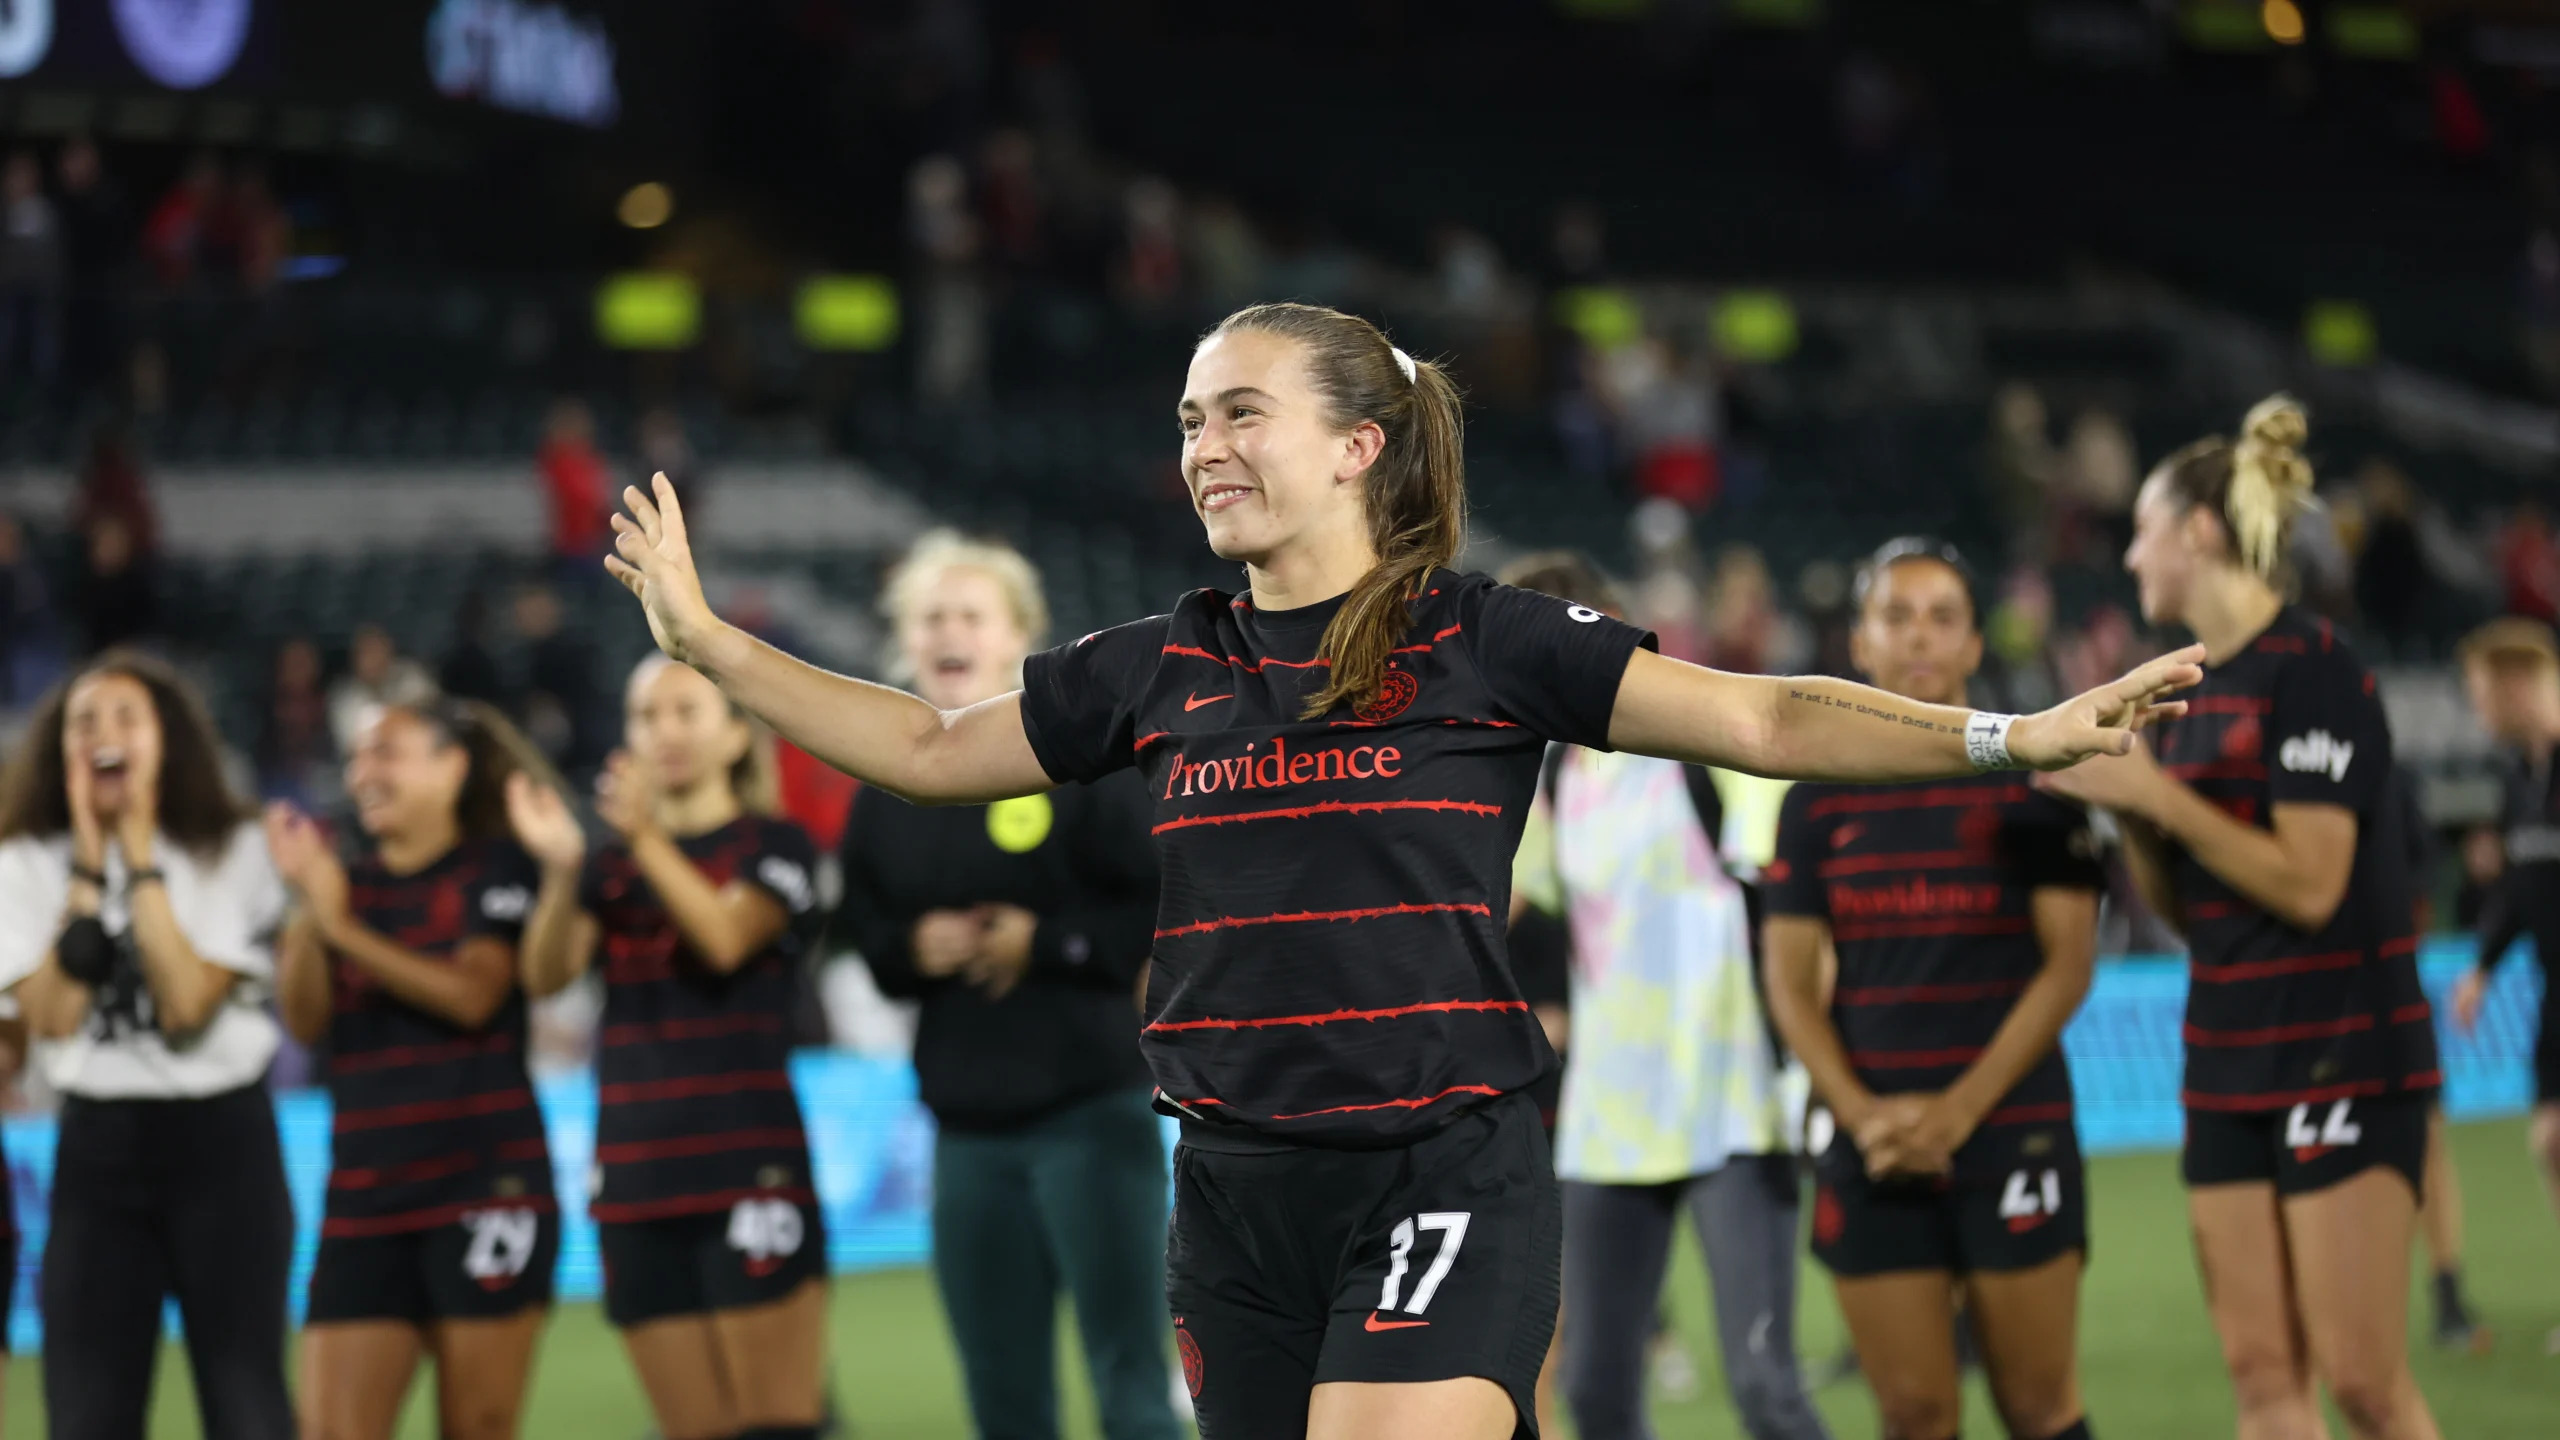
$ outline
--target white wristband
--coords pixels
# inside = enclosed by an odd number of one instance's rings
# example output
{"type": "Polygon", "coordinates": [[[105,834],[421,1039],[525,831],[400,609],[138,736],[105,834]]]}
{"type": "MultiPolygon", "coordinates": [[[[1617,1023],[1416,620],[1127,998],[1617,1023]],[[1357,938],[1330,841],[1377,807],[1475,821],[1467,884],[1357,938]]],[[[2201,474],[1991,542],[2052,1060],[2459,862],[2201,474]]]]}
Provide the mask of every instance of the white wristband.
{"type": "Polygon", "coordinates": [[[1971,714],[1965,727],[1965,742],[1969,760],[1978,772],[2018,768],[2017,762],[2009,749],[2008,738],[2011,728],[2017,719],[2015,715],[1976,711],[1971,714]]]}

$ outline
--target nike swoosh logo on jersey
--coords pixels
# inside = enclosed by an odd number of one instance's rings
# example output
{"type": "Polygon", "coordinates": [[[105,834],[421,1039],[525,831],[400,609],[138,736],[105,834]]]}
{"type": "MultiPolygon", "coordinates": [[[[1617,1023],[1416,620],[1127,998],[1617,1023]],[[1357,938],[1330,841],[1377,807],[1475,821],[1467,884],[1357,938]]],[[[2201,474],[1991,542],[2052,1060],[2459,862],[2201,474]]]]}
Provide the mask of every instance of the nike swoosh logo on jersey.
{"type": "Polygon", "coordinates": [[[1364,1329],[1373,1333],[1410,1328],[1425,1328],[1432,1322],[1420,1321],[1382,1321],[1373,1311],[1365,1320],[1364,1329]]]}
{"type": "Polygon", "coordinates": [[[1184,708],[1187,713],[1207,705],[1236,698],[1232,695],[1219,695],[1205,698],[1199,697],[1194,693],[1187,696],[1184,708]]]}

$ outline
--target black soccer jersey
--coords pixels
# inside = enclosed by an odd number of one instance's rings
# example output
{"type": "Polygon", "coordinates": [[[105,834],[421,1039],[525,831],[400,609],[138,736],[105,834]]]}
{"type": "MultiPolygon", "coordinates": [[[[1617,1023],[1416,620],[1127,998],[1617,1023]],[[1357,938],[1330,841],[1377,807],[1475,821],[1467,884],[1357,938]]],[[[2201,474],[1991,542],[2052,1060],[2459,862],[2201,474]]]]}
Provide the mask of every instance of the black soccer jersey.
{"type": "MultiPolygon", "coordinates": [[[[1943,1091],[1981,1056],[2045,960],[2032,923],[2031,896],[2040,887],[2098,890],[2104,886],[2087,817],[2075,807],[2031,789],[2023,775],[1995,773],[1951,781],[1878,785],[1797,784],[1784,798],[1773,859],[1762,875],[1766,913],[1817,918],[1829,924],[1839,964],[1831,1014],[1861,1083],[1878,1094],[1943,1091]]],[[[2021,1078],[1984,1121],[1992,1126],[2069,1120],[2073,1092],[2059,1045],[2021,1078]]]]}
{"type": "Polygon", "coordinates": [[[2494,966],[2519,934],[2530,934],[2547,977],[2546,997],[2560,998],[2560,748],[2533,757],[2518,756],[2507,775],[2500,822],[2506,868],[2482,916],[2480,961],[2494,966]]]}
{"type": "Polygon", "coordinates": [[[1022,705],[1027,736],[1048,774],[1063,784],[1135,765],[1147,777],[1163,879],[1142,1042],[1163,1102],[1198,1120],[1234,1122],[1269,1140],[1352,1146],[1400,1143],[1537,1079],[1554,1060],[1506,965],[1504,932],[1511,866],[1548,738],[1604,749],[1619,682],[1646,633],[1559,600],[1444,570],[1429,577],[1375,705],[1298,719],[1326,664],[1316,653],[1340,599],[1288,612],[1258,612],[1246,598],[1194,591],[1171,613],[1104,631],[1030,659],[1022,705]]]}
{"type": "Polygon", "coordinates": [[[2244,824],[2271,829],[2273,806],[2290,803],[2330,804],[2354,812],[2359,828],[2350,879],[2340,908],[2318,933],[2304,933],[2249,901],[2173,843],[2172,876],[2191,952],[2183,1103],[2198,1110],[2271,1111],[2307,1103],[2435,1088],[2441,1084],[2431,1014],[2417,977],[2414,897],[2399,806],[2387,803],[2393,743],[2372,675],[2323,620],[2288,606],[2260,637],[2217,666],[2188,697],[2188,715],[2165,724],[2155,739],[2162,764],[2207,800],[2244,824]]]}
{"type": "MultiPolygon", "coordinates": [[[[487,1024],[471,1029],[398,1000],[357,964],[332,955],[327,1074],[333,1102],[333,1161],[322,1233],[329,1238],[372,1236],[448,1225],[466,1212],[504,1202],[549,1209],[554,1191],[543,1125],[526,1069],[527,999],[515,988],[487,1024]]],[[[368,928],[420,955],[445,960],[471,938],[494,937],[514,945],[529,909],[535,879],[530,861],[511,844],[466,842],[418,873],[394,875],[370,855],[348,866],[351,913],[368,928]]]]}
{"type": "Polygon", "coordinates": [[[789,821],[745,815],[724,827],[676,842],[716,887],[739,879],[766,889],[783,907],[791,922],[770,946],[726,975],[715,970],[689,947],[624,845],[593,853],[582,881],[582,904],[599,922],[606,991],[599,1041],[595,1197],[590,1211],[599,1222],[635,1221],[721,1210],[752,1196],[814,1201],[805,1131],[789,1073],[788,1017],[815,903],[812,843],[789,821]]]}

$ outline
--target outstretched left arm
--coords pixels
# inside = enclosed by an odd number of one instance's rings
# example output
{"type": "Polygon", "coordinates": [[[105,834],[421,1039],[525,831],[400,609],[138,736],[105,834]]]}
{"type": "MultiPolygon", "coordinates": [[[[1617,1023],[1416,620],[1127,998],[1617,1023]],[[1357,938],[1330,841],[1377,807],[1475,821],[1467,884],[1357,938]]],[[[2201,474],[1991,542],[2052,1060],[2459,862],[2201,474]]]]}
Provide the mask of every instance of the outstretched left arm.
{"type": "MultiPolygon", "coordinates": [[[[1718,672],[1640,650],[1633,655],[1618,690],[1608,738],[1613,748],[1778,778],[1842,782],[1891,782],[1959,777],[1976,772],[1965,733],[1975,711],[1914,702],[1868,686],[1826,677],[1769,677],[1718,672]]],[[[2036,714],[2016,717],[2006,733],[2006,750],[2014,766],[2044,770],[2062,769],[2092,756],[2124,753],[2151,720],[2183,713],[2183,703],[2164,698],[2201,680],[2202,647],[2192,647],[2142,665],[2123,678],[2036,714]]]]}

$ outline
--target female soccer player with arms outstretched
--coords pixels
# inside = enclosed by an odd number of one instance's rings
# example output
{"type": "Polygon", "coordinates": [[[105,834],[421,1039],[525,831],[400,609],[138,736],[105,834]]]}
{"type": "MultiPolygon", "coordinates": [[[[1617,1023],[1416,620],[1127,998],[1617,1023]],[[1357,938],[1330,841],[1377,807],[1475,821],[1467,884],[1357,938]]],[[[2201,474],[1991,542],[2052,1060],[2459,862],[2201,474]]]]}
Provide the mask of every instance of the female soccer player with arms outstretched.
{"type": "Polygon", "coordinates": [[[1464,537],[1459,397],[1440,368],[1407,357],[1364,320],[1317,307],[1268,304],[1231,315],[1197,346],[1177,412],[1184,477],[1214,552],[1247,566],[1248,593],[1192,592],[1172,614],[1126,624],[1030,658],[1022,690],[957,711],[805,665],[720,622],[704,601],[671,489],[629,490],[609,568],[641,598],[657,641],[813,754],[915,802],[991,801],[1137,766],[1153,794],[1163,884],[1143,1039],[1162,1107],[1183,1117],[1168,1290],[1204,1436],[1489,1440],[1534,1432],[1532,1390],[1556,1312],[1559,1203],[1536,1113],[1519,1094],[1553,1059],[1503,960],[1509,869],[1548,738],[1808,779],[1913,780],[2010,765],[2053,767],[2122,748],[2198,672],[2176,655],[2046,713],[2013,719],[1915,703],[1846,682],[1726,675],[1658,657],[1645,634],[1586,609],[1449,570],[1464,537]]]}
{"type": "Polygon", "coordinates": [[[306,1318],[298,1400],[305,1434],[363,1440],[391,1436],[421,1356],[435,1358],[441,1434],[477,1440],[513,1437],[550,1300],[559,1236],[549,1154],[526,1068],[527,1001],[517,979],[516,943],[532,898],[532,869],[507,830],[506,786],[549,781],[534,749],[493,709],[461,701],[380,709],[360,730],[345,771],[364,850],[344,864],[311,821],[280,805],[267,814],[269,848],[298,905],[279,945],[278,1007],[298,1040],[325,1044],[334,1115],[330,1184],[306,1318]]]}
{"type": "MultiPolygon", "coordinates": [[[[2089,1440],[2077,1384],[2076,1322],[2087,1225],[2070,1081],[2058,1036],[2090,987],[2101,875],[2085,813],[2010,776],[1986,775],[1931,785],[1796,785],[1783,803],[1775,857],[1763,876],[1769,1008],[1790,1048],[1807,1066],[1837,1128],[1820,1154],[1813,1248],[1831,1272],[1861,1363],[1893,1440],[1952,1440],[1961,1420],[1960,1364],[1947,1316],[1960,1289],[2007,1432],[2018,1440],[2089,1440]],[[1821,974],[1826,943],[1838,954],[1836,984],[1821,974]]],[[[1960,701],[1983,652],[1969,580],[1953,550],[1928,540],[1898,540],[1881,549],[1859,574],[1853,650],[1859,668],[1892,693],[1940,703],[1960,701]]]]}
{"type": "Polygon", "coordinates": [[[820,1416],[825,1328],[825,1246],[799,1108],[788,1071],[788,1013],[814,902],[812,844],[795,824],[771,817],[767,757],[750,723],[698,674],[653,655],[636,669],[626,689],[626,749],[611,758],[596,804],[615,841],[594,851],[556,792],[519,784],[508,793],[516,833],[541,864],[540,888],[524,936],[526,986],[538,997],[561,990],[601,958],[606,994],[599,1038],[595,1195],[607,1319],[620,1330],[666,1440],[814,1440],[820,1416]]]}
{"type": "Polygon", "coordinates": [[[2324,1434],[2316,1390],[2324,1385],[2353,1433],[2364,1440],[2433,1440],[2439,1433],[2405,1358],[2408,1265],[2424,1171],[2430,1101],[2441,1083],[2430,1008],[2418,985],[2412,894],[2399,808],[2387,802],[2393,743],[2371,674],[2323,621],[2288,604],[2278,587],[2288,528],[2312,492],[2302,410],[2280,396],[2252,409],[2237,442],[2213,437],[2171,454],[2144,483],[2127,560],[2149,621],[2184,625],[2206,645],[2208,668],[2184,718],[2160,734],[2157,759],[2145,748],[2040,782],[2119,816],[2133,875],[2152,906],[2187,935],[2192,958],[2186,1024],[2184,1174],[2206,1292],[2236,1393],[2241,1440],[2302,1440],[2324,1434]]]}

